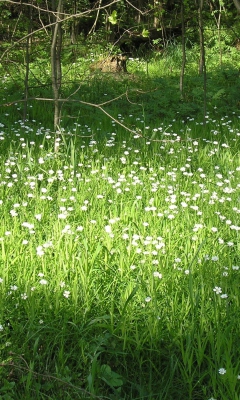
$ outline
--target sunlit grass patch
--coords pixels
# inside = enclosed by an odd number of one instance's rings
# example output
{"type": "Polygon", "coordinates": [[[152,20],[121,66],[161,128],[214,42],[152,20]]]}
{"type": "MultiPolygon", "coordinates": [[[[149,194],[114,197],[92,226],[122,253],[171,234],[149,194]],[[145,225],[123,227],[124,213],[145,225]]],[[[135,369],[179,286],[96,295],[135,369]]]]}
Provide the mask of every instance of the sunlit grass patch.
{"type": "Polygon", "coordinates": [[[59,139],[59,152],[54,154],[54,135],[42,126],[36,130],[26,123],[16,123],[13,127],[1,126],[0,205],[1,211],[0,240],[1,255],[0,262],[0,325],[2,376],[6,383],[6,392],[13,398],[31,398],[33,393],[40,398],[46,394],[53,398],[88,398],[88,394],[110,398],[138,398],[181,399],[238,398],[240,369],[238,348],[240,259],[239,254],[239,204],[240,172],[239,147],[240,133],[237,123],[226,115],[221,121],[215,121],[209,115],[205,126],[188,117],[187,121],[173,121],[167,125],[143,128],[139,120],[135,121],[145,138],[128,136],[112,123],[93,131],[94,127],[76,125],[76,131],[63,132],[59,139]],[[60,387],[62,397],[57,396],[60,387]]]}

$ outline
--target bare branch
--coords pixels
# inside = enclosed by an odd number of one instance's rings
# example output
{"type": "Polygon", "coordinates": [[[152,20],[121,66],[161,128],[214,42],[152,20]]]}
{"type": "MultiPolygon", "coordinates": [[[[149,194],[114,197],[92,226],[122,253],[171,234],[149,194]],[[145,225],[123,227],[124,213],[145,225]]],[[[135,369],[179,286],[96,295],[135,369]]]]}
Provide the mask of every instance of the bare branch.
{"type": "MultiPolygon", "coordinates": [[[[105,9],[111,6],[116,3],[120,2],[122,0],[112,0],[111,2],[105,5],[100,7],[96,7],[95,5],[91,8],[82,12],[74,14],[75,15],[62,12],[60,14],[63,19],[64,17],[67,19],[74,17],[80,17],[89,13],[89,12],[105,9]]],[[[19,5],[29,6],[36,9],[49,14],[53,14],[53,16],[56,16],[57,12],[52,10],[41,8],[37,5],[32,4],[23,2],[19,3],[18,1],[9,0],[5,0],[6,2],[7,3],[19,5]]]]}
{"type": "MultiPolygon", "coordinates": [[[[113,0],[113,1],[107,4],[96,8],[96,7],[87,10],[80,13],[74,14],[68,14],[60,20],[50,23],[41,28],[37,29],[31,33],[24,36],[11,45],[13,46],[6,49],[2,54],[0,58],[0,61],[4,58],[5,54],[6,54],[14,47],[18,44],[27,39],[28,37],[33,36],[37,33],[43,30],[46,30],[46,28],[52,27],[57,24],[65,22],[73,18],[80,17],[88,15],[94,11],[103,10],[113,5],[113,4],[117,4],[120,0],[113,0]]],[[[41,9],[39,10],[41,11],[49,13],[51,13],[56,17],[57,13],[49,10],[41,9]]],[[[25,3],[20,3],[23,5],[29,6],[33,6],[35,8],[39,11],[38,7],[31,4],[25,3]]],[[[19,3],[11,0],[7,0],[7,2],[13,4],[18,4],[19,6],[19,3]]],[[[62,15],[66,15],[63,13],[59,14],[62,15]]]]}
{"type": "Polygon", "coordinates": [[[80,387],[76,386],[71,383],[61,379],[53,375],[48,374],[44,374],[37,372],[36,372],[29,367],[25,359],[21,356],[17,354],[11,352],[11,356],[14,356],[18,358],[24,362],[25,366],[18,365],[12,360],[8,362],[4,363],[0,363],[0,367],[10,367],[17,370],[21,371],[22,373],[27,372],[32,374],[37,377],[42,377],[45,379],[47,379],[62,383],[63,384],[68,387],[70,387],[80,392],[91,396],[91,397],[99,400],[108,399],[107,397],[102,397],[95,395],[80,387]]]}
{"type": "MultiPolygon", "coordinates": [[[[163,143],[169,142],[171,143],[176,142],[183,139],[170,140],[164,139],[152,139],[148,137],[147,137],[141,133],[140,129],[133,130],[118,120],[105,110],[103,107],[125,96],[129,102],[129,100],[128,95],[129,91],[126,91],[126,92],[110,100],[106,101],[102,103],[96,104],[80,100],[68,99],[58,99],[58,102],[65,103],[77,103],[96,108],[98,109],[106,115],[113,121],[127,131],[135,135],[136,137],[145,139],[149,141],[163,143]]],[[[50,98],[42,98],[35,97],[27,99],[30,100],[45,101],[50,102],[54,102],[54,99],[50,98]]],[[[11,103],[7,103],[0,105],[1,106],[10,106],[14,104],[24,102],[24,100],[19,100],[11,103]]],[[[137,89],[134,89],[130,91],[132,92],[136,92],[141,94],[148,93],[137,89]]],[[[156,88],[154,91],[157,90],[156,88]]]]}

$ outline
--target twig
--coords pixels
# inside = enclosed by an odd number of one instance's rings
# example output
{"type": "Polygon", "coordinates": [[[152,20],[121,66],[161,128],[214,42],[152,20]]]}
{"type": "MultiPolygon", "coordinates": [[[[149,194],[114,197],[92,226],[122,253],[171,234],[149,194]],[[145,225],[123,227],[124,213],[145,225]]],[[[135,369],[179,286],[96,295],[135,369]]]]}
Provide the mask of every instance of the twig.
{"type": "Polygon", "coordinates": [[[17,365],[12,361],[8,363],[0,363],[0,367],[9,367],[17,369],[21,371],[22,372],[26,371],[31,373],[36,376],[42,377],[46,379],[51,379],[56,381],[73,388],[92,397],[93,398],[101,400],[109,400],[109,398],[107,397],[100,397],[91,393],[86,390],[72,384],[73,383],[67,382],[65,381],[60,378],[53,376],[55,375],[50,375],[36,372],[30,369],[25,359],[20,355],[11,352],[10,355],[14,356],[18,358],[23,361],[26,366],[27,367],[24,367],[17,365]]]}

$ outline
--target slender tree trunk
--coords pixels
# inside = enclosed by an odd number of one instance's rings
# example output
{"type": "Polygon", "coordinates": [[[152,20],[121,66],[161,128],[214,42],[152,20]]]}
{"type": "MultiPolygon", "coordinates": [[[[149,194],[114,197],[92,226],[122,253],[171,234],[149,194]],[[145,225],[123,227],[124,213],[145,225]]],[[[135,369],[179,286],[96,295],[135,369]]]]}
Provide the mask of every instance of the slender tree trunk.
{"type": "Polygon", "coordinates": [[[95,20],[93,24],[93,25],[88,33],[89,36],[90,34],[95,32],[97,24],[99,17],[100,12],[100,8],[102,5],[102,0],[99,0],[97,13],[96,16],[95,20]]]}
{"type": "Polygon", "coordinates": [[[198,0],[198,16],[199,34],[200,49],[199,68],[199,74],[202,74],[204,70],[205,56],[205,51],[204,36],[203,19],[202,12],[203,4],[203,0],[198,0]]]}
{"type": "Polygon", "coordinates": [[[29,82],[30,62],[31,44],[32,36],[31,38],[32,28],[32,12],[33,10],[31,6],[28,9],[29,18],[28,25],[28,35],[26,39],[26,43],[25,62],[25,69],[24,88],[24,100],[23,116],[23,120],[26,120],[27,116],[28,99],[29,95],[29,82]]]}
{"type": "MultiPolygon", "coordinates": [[[[135,19],[138,24],[141,24],[141,14],[142,13],[138,12],[136,15],[135,19]]],[[[143,0],[138,0],[137,6],[138,10],[141,10],[142,8],[142,6],[143,0]]]]}
{"type": "MultiPolygon", "coordinates": [[[[55,16],[55,24],[53,28],[51,50],[51,72],[52,84],[54,103],[54,128],[55,132],[60,126],[60,118],[61,118],[59,98],[60,98],[61,82],[62,79],[61,62],[62,34],[62,29],[61,25],[62,25],[61,19],[62,19],[61,13],[63,8],[63,0],[59,0],[58,3],[57,10],[55,16]]],[[[53,0],[53,10],[56,10],[55,0],[53,0]]]]}
{"type": "Polygon", "coordinates": [[[182,38],[182,66],[180,76],[180,91],[182,99],[184,97],[183,92],[184,94],[184,76],[186,61],[186,54],[185,35],[185,15],[184,0],[181,0],[181,20],[182,38]]]}
{"type": "Polygon", "coordinates": [[[238,0],[233,0],[234,3],[238,11],[240,12],[240,1],[238,0]]]}
{"type": "Polygon", "coordinates": [[[214,4],[210,2],[210,11],[214,18],[217,28],[218,36],[219,54],[219,62],[221,67],[222,65],[222,49],[221,30],[221,21],[222,11],[224,11],[222,0],[218,0],[219,6],[219,8],[218,9],[214,9],[214,4]]]}
{"type": "Polygon", "coordinates": [[[154,28],[158,28],[159,24],[159,19],[157,15],[159,13],[157,13],[159,6],[159,2],[156,0],[154,0],[153,3],[154,11],[153,26],[154,28]]]}
{"type": "MultiPolygon", "coordinates": [[[[77,31],[78,21],[74,16],[71,22],[71,42],[72,44],[76,44],[77,42],[77,31]]],[[[77,11],[77,4],[76,0],[74,0],[73,3],[73,14],[76,15],[77,11]]]]}
{"type": "Polygon", "coordinates": [[[203,110],[204,122],[205,124],[206,118],[207,95],[206,97],[207,84],[206,63],[205,56],[205,51],[204,34],[203,13],[203,0],[198,0],[198,17],[199,31],[200,51],[199,70],[199,74],[203,74],[203,81],[204,101],[203,110]]]}
{"type": "Polygon", "coordinates": [[[221,24],[222,8],[222,4],[221,0],[219,2],[219,7],[218,14],[216,17],[215,14],[214,14],[216,22],[218,34],[219,52],[219,58],[220,66],[222,66],[222,48],[221,31],[221,24]]]}

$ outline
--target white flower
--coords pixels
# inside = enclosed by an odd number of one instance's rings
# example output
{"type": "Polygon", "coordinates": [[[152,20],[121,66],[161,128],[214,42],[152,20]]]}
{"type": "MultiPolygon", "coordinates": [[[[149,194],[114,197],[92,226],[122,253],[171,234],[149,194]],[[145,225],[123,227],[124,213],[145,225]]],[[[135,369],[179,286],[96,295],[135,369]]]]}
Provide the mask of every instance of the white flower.
{"type": "Polygon", "coordinates": [[[192,205],[194,206],[190,206],[190,208],[196,211],[197,211],[199,207],[195,205],[196,206],[192,205]]]}
{"type": "Polygon", "coordinates": [[[45,248],[53,247],[53,245],[52,241],[49,241],[43,244],[44,249],[45,248]]]}
{"type": "Polygon", "coordinates": [[[216,294],[218,294],[222,293],[222,291],[221,287],[217,287],[217,286],[212,290],[215,291],[216,294]]]}
{"type": "Polygon", "coordinates": [[[18,213],[14,210],[10,210],[10,215],[11,213],[12,217],[14,217],[18,216],[18,213]]]}
{"type": "Polygon", "coordinates": [[[226,294],[221,294],[220,297],[224,299],[229,297],[228,296],[227,294],[226,294]]]}
{"type": "Polygon", "coordinates": [[[105,228],[105,232],[107,233],[111,233],[112,231],[112,230],[110,225],[106,225],[105,228]]]}
{"type": "Polygon", "coordinates": [[[155,271],[154,273],[153,271],[153,276],[158,278],[161,279],[162,279],[162,274],[157,271],[155,271]]]}
{"type": "Polygon", "coordinates": [[[36,250],[38,256],[40,256],[40,257],[44,255],[43,247],[42,246],[38,246],[36,250]]]}
{"type": "Polygon", "coordinates": [[[58,214],[58,219],[66,219],[67,217],[67,213],[66,212],[64,213],[58,214]]]}
{"type": "Polygon", "coordinates": [[[0,324],[0,331],[3,331],[4,330],[3,325],[0,324]]]}
{"type": "Polygon", "coordinates": [[[150,298],[149,296],[145,298],[145,302],[150,302],[151,300],[151,296],[150,298]]]}
{"type": "Polygon", "coordinates": [[[64,291],[63,295],[65,298],[69,298],[70,294],[70,291],[64,291]]]}
{"type": "Polygon", "coordinates": [[[48,283],[48,281],[44,279],[42,279],[38,282],[42,285],[47,285],[48,283]]]}
{"type": "Polygon", "coordinates": [[[173,260],[177,263],[180,263],[181,261],[181,259],[179,258],[175,258],[175,260],[173,260]]]}
{"type": "Polygon", "coordinates": [[[131,265],[130,268],[132,270],[136,269],[137,267],[135,265],[131,265]]]}
{"type": "Polygon", "coordinates": [[[44,160],[41,156],[38,160],[39,164],[43,164],[44,162],[44,160]]]}
{"type": "Polygon", "coordinates": [[[156,244],[155,248],[158,250],[166,246],[165,245],[163,242],[159,242],[161,243],[156,244]]]}
{"type": "Polygon", "coordinates": [[[27,228],[30,229],[34,229],[34,225],[27,222],[23,222],[22,225],[22,226],[27,228]]]}
{"type": "Polygon", "coordinates": [[[222,368],[221,367],[218,371],[220,375],[222,375],[226,374],[226,369],[222,368]]]}
{"type": "Polygon", "coordinates": [[[21,298],[24,300],[26,300],[28,297],[26,293],[22,293],[24,294],[21,294],[21,298]]]}
{"type": "Polygon", "coordinates": [[[211,230],[213,232],[217,232],[219,230],[215,227],[212,227],[211,230]]]}

